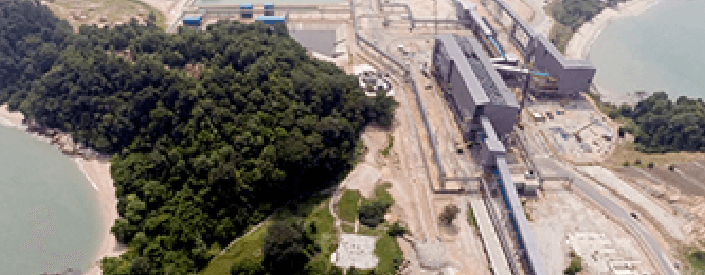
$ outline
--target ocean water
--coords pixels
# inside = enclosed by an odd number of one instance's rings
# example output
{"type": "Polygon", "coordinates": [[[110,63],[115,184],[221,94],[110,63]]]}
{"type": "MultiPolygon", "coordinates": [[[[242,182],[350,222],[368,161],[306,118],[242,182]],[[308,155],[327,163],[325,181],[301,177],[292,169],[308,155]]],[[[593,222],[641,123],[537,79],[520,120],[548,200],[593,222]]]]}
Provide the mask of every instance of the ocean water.
{"type": "Polygon", "coordinates": [[[596,82],[610,93],[632,93],[637,90],[649,92],[666,91],[673,100],[680,96],[695,98],[705,98],[705,0],[662,0],[641,15],[614,20],[601,34],[590,50],[590,58],[597,68],[596,82]]]}
{"type": "Polygon", "coordinates": [[[17,129],[0,126],[0,275],[36,275],[46,272],[60,272],[68,268],[85,270],[95,258],[100,242],[101,222],[93,187],[81,173],[73,160],[63,155],[53,146],[38,140],[17,129]]]}

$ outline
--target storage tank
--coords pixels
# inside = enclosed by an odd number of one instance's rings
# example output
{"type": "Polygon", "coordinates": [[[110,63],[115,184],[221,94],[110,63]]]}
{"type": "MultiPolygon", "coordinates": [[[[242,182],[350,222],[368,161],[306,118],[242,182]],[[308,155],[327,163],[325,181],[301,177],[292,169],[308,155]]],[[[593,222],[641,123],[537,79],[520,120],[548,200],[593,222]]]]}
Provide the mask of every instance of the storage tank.
{"type": "Polygon", "coordinates": [[[185,16],[183,19],[183,23],[184,25],[193,26],[200,26],[202,23],[202,16],[200,15],[196,15],[198,16],[185,16]]]}
{"type": "Polygon", "coordinates": [[[241,17],[244,18],[252,18],[253,14],[253,10],[252,12],[253,7],[252,4],[248,3],[244,3],[240,5],[241,13],[241,17]]]}
{"type": "Polygon", "coordinates": [[[265,3],[264,6],[265,11],[264,14],[266,16],[274,16],[274,10],[273,12],[274,5],[271,3],[265,3]]]}
{"type": "Polygon", "coordinates": [[[285,23],[286,21],[285,17],[283,16],[257,16],[256,21],[257,22],[262,22],[266,24],[272,24],[281,23],[285,23]]]}

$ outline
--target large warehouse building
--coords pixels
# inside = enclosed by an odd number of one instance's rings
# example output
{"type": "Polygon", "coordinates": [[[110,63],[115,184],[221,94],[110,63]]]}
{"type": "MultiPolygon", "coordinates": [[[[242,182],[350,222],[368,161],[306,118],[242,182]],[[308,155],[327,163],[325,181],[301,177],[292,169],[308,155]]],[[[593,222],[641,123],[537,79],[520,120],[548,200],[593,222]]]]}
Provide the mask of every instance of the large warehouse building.
{"type": "Polygon", "coordinates": [[[481,117],[486,116],[492,124],[500,140],[504,140],[505,136],[511,132],[513,127],[517,121],[520,110],[520,106],[516,98],[508,88],[479,43],[473,37],[463,37],[447,34],[438,36],[435,41],[433,56],[433,62],[434,70],[438,83],[447,83],[447,85],[440,85],[453,110],[466,138],[470,140],[477,140],[477,136],[482,132],[481,117]]]}

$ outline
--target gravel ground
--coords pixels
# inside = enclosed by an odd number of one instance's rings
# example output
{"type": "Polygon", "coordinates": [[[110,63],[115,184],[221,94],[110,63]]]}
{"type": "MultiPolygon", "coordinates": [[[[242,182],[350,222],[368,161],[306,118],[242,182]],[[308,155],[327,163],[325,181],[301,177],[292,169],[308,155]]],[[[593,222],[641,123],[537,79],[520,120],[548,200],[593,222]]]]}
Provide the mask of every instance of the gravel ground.
{"type": "MultiPolygon", "coordinates": [[[[622,228],[586,203],[576,195],[569,192],[553,192],[547,194],[541,199],[537,201],[531,201],[527,203],[533,220],[530,224],[544,259],[550,259],[550,261],[545,261],[548,275],[561,275],[569,262],[569,248],[565,241],[567,236],[572,233],[581,232],[600,233],[605,234],[606,238],[612,241],[621,258],[634,259],[642,262],[641,270],[649,272],[653,268],[648,265],[645,256],[632,237],[625,232],[622,228]]],[[[604,262],[584,261],[588,270],[588,274],[596,274],[590,270],[603,270],[605,266],[596,266],[596,264],[604,262]]]]}

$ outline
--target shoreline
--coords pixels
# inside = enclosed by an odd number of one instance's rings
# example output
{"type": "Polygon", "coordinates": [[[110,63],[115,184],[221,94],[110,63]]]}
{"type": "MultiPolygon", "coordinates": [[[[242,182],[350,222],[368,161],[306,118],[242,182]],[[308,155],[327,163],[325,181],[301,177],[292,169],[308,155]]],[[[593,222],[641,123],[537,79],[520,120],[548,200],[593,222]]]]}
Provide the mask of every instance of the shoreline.
{"type": "MultiPolygon", "coordinates": [[[[605,8],[596,16],[590,21],[583,24],[573,36],[566,46],[565,55],[568,58],[589,59],[589,53],[592,46],[604,29],[608,27],[612,21],[627,17],[636,16],[640,15],[650,8],[658,4],[660,0],[630,0],[627,2],[620,3],[614,8],[605,8]]],[[[634,104],[640,100],[640,96],[629,93],[614,93],[602,87],[594,80],[595,87],[603,102],[616,103],[623,103],[634,104]]]]}
{"type": "MultiPolygon", "coordinates": [[[[87,270],[80,272],[84,275],[101,275],[102,272],[99,266],[99,261],[105,257],[117,257],[126,251],[126,248],[118,243],[115,237],[111,234],[110,230],[115,221],[118,217],[117,208],[117,200],[115,196],[115,189],[112,178],[110,174],[110,161],[91,160],[78,156],[65,155],[69,158],[73,159],[81,173],[84,175],[95,191],[95,195],[98,201],[98,206],[101,218],[100,222],[102,226],[102,238],[95,256],[87,270]]],[[[7,105],[0,105],[0,126],[15,128],[23,131],[27,131],[27,126],[22,123],[24,118],[22,114],[18,112],[9,112],[7,105]]],[[[35,133],[27,132],[33,137],[51,144],[52,139],[35,133]]],[[[79,268],[87,268],[85,267],[76,267],[79,268]]]]}

